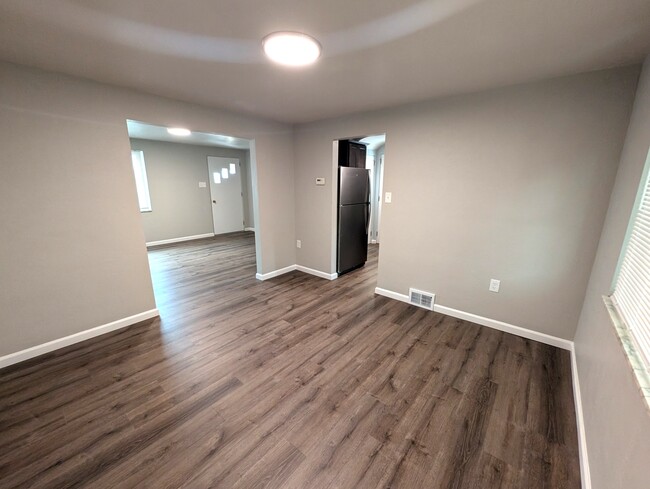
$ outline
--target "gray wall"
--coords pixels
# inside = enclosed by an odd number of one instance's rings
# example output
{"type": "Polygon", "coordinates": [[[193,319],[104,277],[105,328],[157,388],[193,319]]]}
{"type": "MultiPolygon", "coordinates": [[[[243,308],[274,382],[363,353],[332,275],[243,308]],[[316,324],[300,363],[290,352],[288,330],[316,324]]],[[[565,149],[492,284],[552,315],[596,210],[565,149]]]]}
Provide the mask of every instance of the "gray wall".
{"type": "Polygon", "coordinates": [[[407,295],[409,286],[436,293],[436,303],[563,338],[573,338],[607,206],[629,117],[639,71],[638,66],[579,75],[304,125],[295,130],[296,202],[296,237],[303,242],[297,253],[298,264],[327,272],[333,271],[332,262],[335,215],[332,169],[332,140],[386,132],[384,191],[393,192],[393,204],[383,204],[378,286],[407,295]],[[501,279],[501,293],[487,291],[490,278],[501,279]],[[328,187],[315,187],[314,177],[329,176],[328,187]]]}
{"type": "Polygon", "coordinates": [[[243,203],[244,209],[244,220],[246,228],[254,229],[255,225],[253,197],[253,185],[250,156],[250,151],[244,151],[243,159],[241,160],[242,174],[242,182],[244,197],[243,203]]]}
{"type": "Polygon", "coordinates": [[[644,489],[649,486],[648,465],[650,458],[650,414],[639,391],[627,359],[603,304],[602,295],[609,295],[614,275],[650,145],[650,58],[647,57],[639,84],[632,116],[596,258],[575,337],[575,345],[593,489],[623,488],[628,489],[644,489]]]}
{"type": "Polygon", "coordinates": [[[252,190],[251,181],[246,181],[250,176],[248,151],[225,148],[136,139],[131,139],[131,148],[144,151],[145,162],[153,211],[141,213],[145,237],[147,242],[205,234],[214,232],[209,184],[205,188],[198,188],[198,181],[209,183],[209,175],[207,163],[207,156],[235,158],[239,159],[241,167],[244,215],[245,227],[252,227],[252,207],[249,203],[249,194],[252,190]]]}
{"type": "Polygon", "coordinates": [[[3,234],[0,245],[0,356],[155,308],[144,239],[131,165],[126,119],[143,120],[157,125],[186,127],[198,131],[232,135],[253,140],[252,174],[258,178],[258,194],[255,200],[260,221],[257,227],[258,271],[263,273],[295,263],[293,152],[293,129],[287,125],[184,103],[56,74],[0,63],[0,228],[3,234]]]}

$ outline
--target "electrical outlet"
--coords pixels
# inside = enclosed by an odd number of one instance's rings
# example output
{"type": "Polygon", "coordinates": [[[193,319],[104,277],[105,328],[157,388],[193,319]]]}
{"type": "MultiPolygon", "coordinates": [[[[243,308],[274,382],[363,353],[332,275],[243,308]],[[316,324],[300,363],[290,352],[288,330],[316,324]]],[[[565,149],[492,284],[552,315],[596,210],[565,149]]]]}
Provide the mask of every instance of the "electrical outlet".
{"type": "Polygon", "coordinates": [[[390,192],[386,192],[385,195],[385,203],[387,203],[387,204],[392,202],[392,193],[390,192]]]}
{"type": "Polygon", "coordinates": [[[297,248],[301,248],[302,242],[301,244],[301,240],[296,240],[296,246],[297,248]]]}
{"type": "Polygon", "coordinates": [[[325,178],[321,177],[317,177],[315,181],[317,186],[324,186],[325,184],[325,178]]]}
{"type": "Polygon", "coordinates": [[[491,279],[490,282],[489,289],[491,292],[495,292],[498,293],[500,288],[500,280],[495,279],[491,279]]]}

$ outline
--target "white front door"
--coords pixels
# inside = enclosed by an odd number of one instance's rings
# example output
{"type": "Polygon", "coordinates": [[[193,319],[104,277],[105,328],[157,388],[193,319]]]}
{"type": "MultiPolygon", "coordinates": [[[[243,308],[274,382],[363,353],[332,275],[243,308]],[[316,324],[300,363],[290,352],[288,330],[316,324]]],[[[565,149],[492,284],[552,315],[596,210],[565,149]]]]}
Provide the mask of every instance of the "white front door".
{"type": "Polygon", "coordinates": [[[241,170],[238,159],[208,156],[208,161],[214,230],[214,234],[220,234],[244,230],[241,170]]]}

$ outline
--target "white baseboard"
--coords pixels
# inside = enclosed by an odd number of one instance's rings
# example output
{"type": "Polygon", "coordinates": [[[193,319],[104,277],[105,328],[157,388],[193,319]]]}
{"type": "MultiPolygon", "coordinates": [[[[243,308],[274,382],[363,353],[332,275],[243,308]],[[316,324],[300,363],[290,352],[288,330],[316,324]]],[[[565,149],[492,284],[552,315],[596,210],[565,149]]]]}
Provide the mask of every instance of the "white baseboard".
{"type": "MultiPolygon", "coordinates": [[[[573,343],[572,341],[524,328],[500,321],[436,304],[434,304],[434,311],[495,329],[529,339],[537,341],[567,350],[571,350],[573,343]]],[[[374,293],[398,300],[409,303],[409,296],[380,288],[376,288],[374,293]]]]}
{"type": "Polygon", "coordinates": [[[290,272],[296,270],[296,265],[291,265],[286,267],[263,274],[256,273],[256,278],[262,281],[270,279],[290,272]]]}
{"type": "Polygon", "coordinates": [[[381,295],[389,298],[408,303],[410,303],[409,298],[407,295],[402,294],[382,288],[376,287],[375,290],[375,294],[381,295]]]}
{"type": "Polygon", "coordinates": [[[86,330],[61,338],[0,357],[0,368],[3,368],[70,345],[123,328],[148,319],[159,316],[159,309],[153,309],[144,312],[93,328],[86,330]]]}
{"type": "Polygon", "coordinates": [[[329,280],[333,280],[338,277],[338,273],[330,273],[324,272],[310,268],[299,265],[296,265],[296,270],[309,274],[322,278],[329,280]]]}
{"type": "Polygon", "coordinates": [[[574,344],[572,344],[571,353],[571,364],[573,389],[575,412],[576,416],[579,451],[580,469],[581,473],[582,489],[591,489],[591,484],[590,471],[588,459],[588,454],[585,431],[584,418],[581,396],[577,365],[576,353],[574,344]]]}
{"type": "Polygon", "coordinates": [[[246,227],[245,226],[244,231],[250,231],[255,232],[255,228],[251,227],[246,227]]]}
{"type": "Polygon", "coordinates": [[[212,237],[215,237],[214,233],[205,233],[207,234],[195,235],[169,239],[147,242],[146,245],[147,247],[181,242],[194,240],[212,237]]]}
{"type": "Polygon", "coordinates": [[[292,265],[264,274],[257,273],[256,278],[263,281],[295,270],[329,280],[335,280],[338,276],[337,272],[332,274],[313,269],[299,265],[292,265]]]}

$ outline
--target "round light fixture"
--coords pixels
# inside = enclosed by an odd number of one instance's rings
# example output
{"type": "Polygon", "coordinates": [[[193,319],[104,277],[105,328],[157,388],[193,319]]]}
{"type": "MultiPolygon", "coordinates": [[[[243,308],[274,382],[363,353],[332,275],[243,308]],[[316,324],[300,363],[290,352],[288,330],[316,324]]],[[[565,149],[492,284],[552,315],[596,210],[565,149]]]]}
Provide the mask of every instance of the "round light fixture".
{"type": "Polygon", "coordinates": [[[191,131],[185,128],[168,128],[167,131],[170,134],[177,136],[189,136],[191,133],[191,131]]]}
{"type": "Polygon", "coordinates": [[[262,42],[263,49],[268,58],[277,63],[289,66],[304,66],[314,63],[319,57],[321,53],[321,46],[315,39],[305,34],[294,32],[276,32],[265,37],[262,42]]]}

